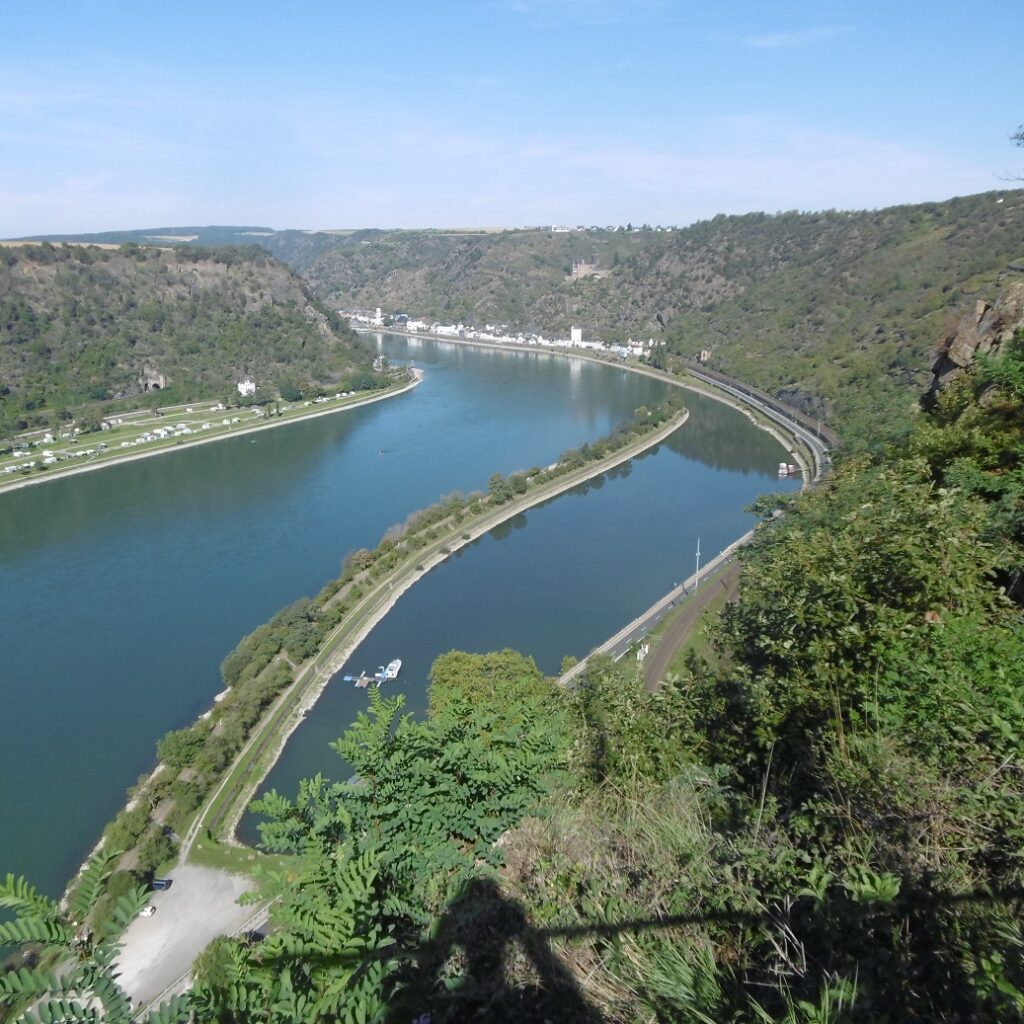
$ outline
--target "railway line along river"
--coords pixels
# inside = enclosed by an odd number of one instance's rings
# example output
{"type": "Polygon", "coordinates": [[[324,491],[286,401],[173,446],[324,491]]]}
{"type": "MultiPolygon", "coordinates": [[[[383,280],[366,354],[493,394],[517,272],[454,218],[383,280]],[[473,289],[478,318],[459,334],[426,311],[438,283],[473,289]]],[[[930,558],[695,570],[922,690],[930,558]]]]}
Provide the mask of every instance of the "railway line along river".
{"type": "MultiPolygon", "coordinates": [[[[486,489],[488,476],[551,463],[564,450],[602,436],[639,406],[657,401],[667,385],[614,367],[526,352],[510,353],[384,335],[378,343],[391,358],[411,361],[426,373],[421,387],[389,402],[0,496],[0,619],[3,636],[0,732],[0,870],[26,874],[48,892],[58,892],[124,799],[125,788],[152,766],[156,739],[205,710],[221,687],[219,663],[241,637],[298,597],[316,592],[352,548],[374,545],[387,528],[451,490],[486,489]]],[[[414,586],[355,653],[349,664],[361,669],[403,658],[398,688],[408,693],[411,710],[424,706],[426,674],[433,656],[454,646],[475,650],[517,646],[553,673],[565,653],[584,654],[690,571],[697,535],[712,554],[751,525],[745,506],[760,492],[799,485],[773,476],[783,449],[742,414],[702,396],[687,394],[690,421],[651,453],[511,521],[463,550],[414,586]]],[[[343,730],[367,697],[336,679],[287,747],[268,783],[289,791],[298,777],[321,767],[337,775],[337,761],[325,745],[343,730]]]]}

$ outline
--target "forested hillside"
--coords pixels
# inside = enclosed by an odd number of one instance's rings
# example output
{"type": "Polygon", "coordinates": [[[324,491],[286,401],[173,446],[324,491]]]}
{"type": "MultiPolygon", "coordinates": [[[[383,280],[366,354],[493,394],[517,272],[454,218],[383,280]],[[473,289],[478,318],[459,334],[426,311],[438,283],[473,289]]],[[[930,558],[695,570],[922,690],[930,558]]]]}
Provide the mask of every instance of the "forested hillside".
{"type": "Polygon", "coordinates": [[[585,278],[574,284],[567,281],[576,259],[596,264],[598,271],[610,271],[635,255],[653,249],[659,251],[668,244],[669,232],[515,230],[498,232],[390,232],[324,253],[303,272],[326,300],[336,305],[404,310],[429,319],[478,325],[488,322],[506,322],[524,329],[567,332],[570,322],[608,331],[621,314],[608,318],[619,296],[613,280],[585,278]]]}
{"type": "Polygon", "coordinates": [[[264,226],[234,226],[208,225],[204,226],[174,226],[89,233],[30,236],[15,241],[60,243],[64,242],[94,245],[120,245],[126,243],[146,245],[200,247],[244,247],[258,245],[300,273],[323,252],[341,246],[355,245],[365,239],[375,237],[383,233],[376,229],[331,232],[327,231],[277,230],[264,226]]]}
{"type": "Polygon", "coordinates": [[[685,358],[710,349],[710,365],[772,391],[829,420],[843,432],[859,432],[870,420],[905,419],[927,379],[930,352],[971,297],[991,299],[1009,263],[1024,258],[1024,192],[1012,191],[875,211],[763,214],[718,217],[678,231],[510,232],[473,236],[396,232],[325,252],[303,271],[329,304],[400,309],[431,319],[479,324],[496,321],[567,337],[570,325],[583,325],[585,336],[610,341],[640,336],[667,340],[669,351],[685,358]],[[574,258],[594,259],[608,277],[567,280],[574,258]]]}
{"type": "MultiPolygon", "coordinates": [[[[1024,1020],[1024,928],[1019,910],[1024,883],[1024,675],[1021,595],[1024,566],[1024,333],[951,373],[903,447],[881,456],[852,456],[817,490],[764,503],[765,524],[744,554],[740,593],[716,629],[711,660],[696,657],[652,695],[631,663],[594,660],[574,691],[559,690],[522,655],[449,653],[433,665],[427,720],[401,717],[401,702],[371,692],[369,708],[337,743],[339,784],[316,776],[292,798],[272,793],[260,801],[267,849],[299,856],[262,877],[267,892],[278,895],[267,939],[217,939],[195,963],[194,1019],[245,1022],[545,1020],[565,1022],[1008,1022],[1024,1020]]],[[[103,932],[74,948],[74,978],[21,970],[4,980],[11,998],[106,978],[110,942],[147,896],[124,896],[103,932]]],[[[72,943],[61,909],[9,878],[0,897],[19,917],[0,928],[0,940],[72,943]]],[[[190,1008],[181,1003],[156,1019],[185,1021],[190,1008]]],[[[103,981],[104,1001],[119,1006],[116,985],[103,981]]]]}
{"type": "Polygon", "coordinates": [[[81,246],[55,246],[44,244],[0,249],[0,418],[6,431],[64,415],[88,403],[125,399],[159,388],[161,403],[231,394],[238,380],[249,374],[266,384],[289,385],[355,383],[349,378],[366,376],[371,360],[345,323],[316,299],[306,284],[282,264],[259,249],[162,249],[128,244],[116,249],[81,246]]]}
{"type": "Polygon", "coordinates": [[[896,433],[905,430],[914,401],[927,382],[931,352],[972,299],[992,300],[1003,277],[1024,272],[1024,193],[1017,189],[881,210],[719,216],[680,230],[614,229],[471,231],[276,231],[265,228],[171,228],[79,238],[180,238],[183,244],[245,242],[260,245],[304,275],[327,306],[401,310],[431,320],[477,325],[496,322],[565,337],[571,325],[583,326],[585,338],[614,342],[631,336],[666,340],[668,357],[690,358],[707,349],[711,366],[765,388],[863,442],[870,423],[896,433]],[[592,264],[600,274],[570,278],[576,260],[592,264]]]}

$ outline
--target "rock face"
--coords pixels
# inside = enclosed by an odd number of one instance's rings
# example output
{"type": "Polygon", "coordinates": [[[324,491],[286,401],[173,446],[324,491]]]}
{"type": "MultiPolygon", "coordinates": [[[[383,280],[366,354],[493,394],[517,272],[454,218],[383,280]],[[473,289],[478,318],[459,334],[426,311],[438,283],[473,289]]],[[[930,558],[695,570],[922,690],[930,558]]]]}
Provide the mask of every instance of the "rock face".
{"type": "Polygon", "coordinates": [[[926,404],[950,381],[960,375],[977,355],[998,355],[1001,347],[1013,337],[1016,332],[1024,327],[1024,282],[1015,282],[1003,291],[993,305],[979,300],[972,312],[962,317],[955,331],[947,337],[939,349],[937,357],[932,367],[933,379],[925,398],[926,404]]]}
{"type": "Polygon", "coordinates": [[[166,376],[158,371],[146,365],[138,379],[138,384],[142,391],[147,392],[154,390],[161,390],[167,387],[168,382],[166,376]]]}

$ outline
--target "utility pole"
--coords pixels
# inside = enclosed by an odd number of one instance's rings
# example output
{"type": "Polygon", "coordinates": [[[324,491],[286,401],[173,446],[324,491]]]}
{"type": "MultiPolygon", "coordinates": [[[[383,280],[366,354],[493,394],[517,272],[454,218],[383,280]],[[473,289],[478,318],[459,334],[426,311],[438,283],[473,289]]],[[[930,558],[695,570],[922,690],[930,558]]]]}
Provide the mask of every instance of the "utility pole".
{"type": "Polygon", "coordinates": [[[698,536],[696,556],[696,571],[695,578],[694,591],[695,593],[699,585],[700,561],[700,539],[698,536]]]}

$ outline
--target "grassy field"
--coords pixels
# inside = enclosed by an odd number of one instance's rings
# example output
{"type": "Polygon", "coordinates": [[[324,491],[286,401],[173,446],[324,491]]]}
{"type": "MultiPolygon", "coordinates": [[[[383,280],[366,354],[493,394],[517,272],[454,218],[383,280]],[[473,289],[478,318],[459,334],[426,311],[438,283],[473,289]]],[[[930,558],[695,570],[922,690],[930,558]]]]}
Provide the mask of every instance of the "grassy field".
{"type": "Polygon", "coordinates": [[[103,431],[76,435],[70,430],[58,434],[36,431],[17,436],[15,445],[27,446],[6,455],[0,455],[0,492],[28,482],[38,483],[87,468],[91,469],[139,457],[165,453],[183,447],[227,437],[353,406],[372,398],[394,393],[407,385],[403,383],[383,390],[339,393],[328,398],[258,407],[226,408],[219,402],[199,402],[186,406],[169,407],[158,411],[138,410],[112,417],[120,422],[103,431]],[[48,464],[43,460],[48,457],[57,460],[48,464]],[[169,435],[161,438],[156,431],[169,435]]]}
{"type": "Polygon", "coordinates": [[[709,600],[700,617],[673,657],[666,674],[679,674],[685,670],[687,656],[692,652],[714,663],[717,656],[706,635],[706,627],[717,621],[727,602],[729,592],[721,584],[722,577],[729,570],[731,563],[727,563],[709,576],[701,579],[700,589],[680,600],[670,615],[666,616],[646,638],[653,650],[671,630],[672,625],[679,619],[698,597],[706,594],[709,588],[717,590],[709,600]]]}
{"type": "Polygon", "coordinates": [[[263,870],[286,871],[296,863],[297,858],[290,856],[264,853],[249,847],[224,844],[204,837],[193,846],[190,858],[191,863],[214,868],[234,873],[251,874],[256,866],[263,870]]]}

